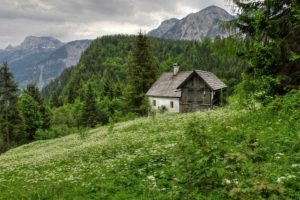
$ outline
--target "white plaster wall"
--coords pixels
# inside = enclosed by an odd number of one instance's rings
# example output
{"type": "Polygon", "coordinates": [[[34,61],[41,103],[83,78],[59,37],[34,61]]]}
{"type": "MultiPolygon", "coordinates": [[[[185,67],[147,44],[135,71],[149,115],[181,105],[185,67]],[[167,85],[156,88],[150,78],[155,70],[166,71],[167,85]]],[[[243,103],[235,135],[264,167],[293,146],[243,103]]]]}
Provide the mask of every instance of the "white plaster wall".
{"type": "Polygon", "coordinates": [[[157,110],[163,106],[165,106],[168,110],[170,112],[179,112],[180,110],[179,98],[175,98],[161,97],[149,97],[149,101],[152,108],[152,109],[157,110]],[[170,106],[170,102],[173,101],[174,105],[174,106],[172,109],[170,106]],[[153,100],[156,100],[156,106],[153,106],[153,100]]]}

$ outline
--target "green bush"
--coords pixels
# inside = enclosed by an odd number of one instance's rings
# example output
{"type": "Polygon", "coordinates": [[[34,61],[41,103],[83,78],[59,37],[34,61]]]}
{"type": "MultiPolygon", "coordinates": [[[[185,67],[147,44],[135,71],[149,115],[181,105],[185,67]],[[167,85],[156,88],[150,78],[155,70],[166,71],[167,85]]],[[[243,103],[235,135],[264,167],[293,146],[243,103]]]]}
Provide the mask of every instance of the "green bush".
{"type": "Polygon", "coordinates": [[[43,140],[52,139],[65,136],[71,134],[75,132],[77,130],[74,128],[70,128],[66,125],[56,125],[58,126],[53,126],[49,129],[47,130],[43,130],[41,129],[37,130],[35,137],[36,140],[43,140]]]}

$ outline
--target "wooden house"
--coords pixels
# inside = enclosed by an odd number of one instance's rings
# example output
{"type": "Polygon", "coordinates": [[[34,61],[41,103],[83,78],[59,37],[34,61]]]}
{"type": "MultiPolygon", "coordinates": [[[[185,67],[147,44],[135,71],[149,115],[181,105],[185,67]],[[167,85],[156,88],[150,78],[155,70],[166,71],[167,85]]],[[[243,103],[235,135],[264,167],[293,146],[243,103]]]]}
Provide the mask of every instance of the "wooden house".
{"type": "Polygon", "coordinates": [[[199,70],[187,71],[179,71],[180,67],[175,63],[173,66],[173,72],[167,73],[163,73],[157,81],[153,85],[146,94],[149,98],[150,104],[153,109],[166,109],[171,112],[192,112],[206,109],[211,108],[215,105],[219,105],[222,104],[222,96],[223,92],[227,87],[217,76],[210,72],[206,71],[199,70]]]}

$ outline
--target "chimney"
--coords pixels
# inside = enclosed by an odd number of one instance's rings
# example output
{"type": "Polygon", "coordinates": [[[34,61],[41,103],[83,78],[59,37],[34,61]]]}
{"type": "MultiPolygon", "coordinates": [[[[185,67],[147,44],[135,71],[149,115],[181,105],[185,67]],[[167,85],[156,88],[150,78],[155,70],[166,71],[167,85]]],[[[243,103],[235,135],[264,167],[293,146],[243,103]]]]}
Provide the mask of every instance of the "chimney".
{"type": "Polygon", "coordinates": [[[178,73],[180,69],[180,66],[176,63],[174,63],[173,66],[173,74],[175,77],[178,73]]]}

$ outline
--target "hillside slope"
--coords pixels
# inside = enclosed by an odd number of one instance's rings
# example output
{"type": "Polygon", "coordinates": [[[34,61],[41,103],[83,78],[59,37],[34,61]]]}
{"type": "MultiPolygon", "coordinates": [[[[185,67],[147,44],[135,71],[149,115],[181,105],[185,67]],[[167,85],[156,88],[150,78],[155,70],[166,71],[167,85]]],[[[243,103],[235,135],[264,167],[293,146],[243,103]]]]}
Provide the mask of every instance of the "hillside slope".
{"type": "Polygon", "coordinates": [[[192,199],[196,196],[208,199],[300,199],[300,120],[299,101],[300,93],[299,91],[277,100],[266,108],[253,112],[232,109],[228,108],[190,114],[169,114],[159,115],[147,118],[142,118],[108,127],[102,127],[90,131],[88,135],[83,138],[76,134],[57,139],[45,141],[39,141],[13,149],[0,156],[0,199],[174,199],[192,199]]]}

